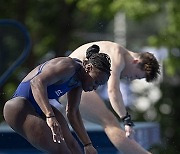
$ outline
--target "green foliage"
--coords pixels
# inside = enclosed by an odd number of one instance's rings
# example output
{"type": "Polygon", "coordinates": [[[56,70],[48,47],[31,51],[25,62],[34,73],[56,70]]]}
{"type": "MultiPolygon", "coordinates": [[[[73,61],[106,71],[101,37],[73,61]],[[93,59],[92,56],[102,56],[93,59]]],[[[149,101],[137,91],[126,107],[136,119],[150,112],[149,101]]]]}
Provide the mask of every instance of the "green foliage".
{"type": "Polygon", "coordinates": [[[176,74],[179,75],[180,75],[180,60],[179,62],[180,58],[175,56],[174,56],[171,54],[169,54],[169,58],[166,60],[164,64],[166,69],[165,70],[166,74],[171,77],[175,76],[176,74]]]}
{"type": "Polygon", "coordinates": [[[180,136],[180,132],[179,134],[180,127],[178,123],[180,115],[178,109],[179,109],[179,105],[180,99],[178,92],[179,94],[180,86],[178,85],[176,85],[172,86],[171,82],[165,82],[161,84],[161,88],[163,91],[163,97],[159,100],[155,106],[159,111],[158,114],[158,115],[160,118],[159,123],[160,121],[161,130],[162,142],[163,147],[161,147],[161,150],[168,154],[173,153],[177,153],[179,150],[180,152],[180,146],[179,141],[178,143],[180,136]],[[163,104],[168,104],[171,110],[171,112],[167,115],[161,112],[160,107],[163,104]]]}
{"type": "Polygon", "coordinates": [[[101,0],[85,0],[87,1],[80,0],[82,1],[78,1],[77,7],[78,7],[80,11],[86,12],[90,13],[93,17],[99,18],[97,17],[107,18],[111,17],[111,19],[113,15],[111,11],[111,4],[114,3],[110,0],[105,0],[107,1],[101,0]]]}
{"type": "Polygon", "coordinates": [[[161,9],[161,5],[159,5],[157,1],[138,0],[135,1],[131,0],[120,0],[122,1],[115,0],[113,4],[112,2],[111,8],[113,12],[116,12],[120,10],[124,12],[130,17],[135,19],[136,20],[140,20],[148,16],[151,16],[156,13],[161,9]]]}
{"type": "Polygon", "coordinates": [[[5,93],[7,98],[11,98],[11,97],[14,92],[16,88],[16,86],[13,82],[9,82],[5,85],[4,90],[5,91],[7,92],[5,93]]]}

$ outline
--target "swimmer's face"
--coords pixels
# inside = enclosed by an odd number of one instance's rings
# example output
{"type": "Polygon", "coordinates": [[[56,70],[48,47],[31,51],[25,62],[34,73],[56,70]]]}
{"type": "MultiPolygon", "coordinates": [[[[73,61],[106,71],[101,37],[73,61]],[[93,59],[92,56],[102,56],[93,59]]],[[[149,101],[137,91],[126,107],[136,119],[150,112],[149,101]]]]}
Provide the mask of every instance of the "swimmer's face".
{"type": "Polygon", "coordinates": [[[82,84],[82,87],[85,92],[95,90],[99,87],[98,86],[105,84],[108,80],[109,79],[109,75],[106,73],[96,68],[92,65],[92,67],[86,72],[88,73],[87,77],[82,84]]]}

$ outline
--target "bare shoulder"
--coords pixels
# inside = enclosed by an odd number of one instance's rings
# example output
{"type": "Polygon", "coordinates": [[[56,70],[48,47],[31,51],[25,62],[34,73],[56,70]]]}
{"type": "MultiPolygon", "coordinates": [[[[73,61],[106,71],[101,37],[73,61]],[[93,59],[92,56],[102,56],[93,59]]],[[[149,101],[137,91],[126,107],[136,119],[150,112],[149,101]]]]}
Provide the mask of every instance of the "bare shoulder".
{"type": "Polygon", "coordinates": [[[68,57],[57,57],[59,58],[52,59],[50,62],[54,69],[55,68],[57,67],[58,69],[63,68],[61,69],[66,69],[67,70],[68,68],[68,71],[73,70],[75,70],[77,66],[77,63],[72,58],[68,57]]]}
{"type": "MultiPolygon", "coordinates": [[[[43,65],[41,72],[36,78],[40,78],[44,80],[48,80],[52,82],[52,83],[58,80],[63,80],[71,76],[76,72],[78,65],[72,58],[66,57],[58,57],[53,59],[52,59],[46,62],[45,65],[43,65]]],[[[24,81],[26,81],[33,78],[37,73],[39,69],[42,64],[41,64],[31,71],[23,80],[24,81]]]]}
{"type": "Polygon", "coordinates": [[[112,49],[111,50],[113,53],[122,54],[122,55],[126,53],[127,51],[127,49],[121,45],[115,42],[106,41],[105,44],[106,42],[107,46],[110,46],[108,47],[112,49]]]}
{"type": "Polygon", "coordinates": [[[48,62],[44,67],[42,71],[38,76],[42,81],[46,82],[50,85],[57,82],[62,83],[68,80],[76,71],[76,64],[71,58],[67,57],[57,57],[59,58],[55,58],[49,61],[48,62]]]}

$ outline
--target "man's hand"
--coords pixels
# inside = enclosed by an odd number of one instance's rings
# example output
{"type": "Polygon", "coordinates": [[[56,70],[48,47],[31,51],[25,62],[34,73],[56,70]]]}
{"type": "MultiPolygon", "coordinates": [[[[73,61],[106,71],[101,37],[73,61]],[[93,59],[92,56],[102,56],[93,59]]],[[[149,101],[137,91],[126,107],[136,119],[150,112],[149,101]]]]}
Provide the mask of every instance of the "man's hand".
{"type": "Polygon", "coordinates": [[[126,138],[127,137],[131,139],[135,138],[134,137],[134,134],[135,132],[132,126],[131,128],[129,125],[125,125],[126,138]]]}
{"type": "Polygon", "coordinates": [[[56,142],[61,143],[61,140],[64,140],[60,125],[59,124],[56,118],[54,117],[49,117],[51,118],[46,118],[47,125],[49,126],[52,132],[53,137],[53,141],[56,142]]]}
{"type": "Polygon", "coordinates": [[[127,111],[126,117],[125,115],[122,119],[122,120],[124,124],[125,127],[126,137],[128,137],[132,139],[134,136],[135,131],[134,130],[133,128],[134,124],[132,120],[131,121],[131,117],[128,113],[127,111]]]}

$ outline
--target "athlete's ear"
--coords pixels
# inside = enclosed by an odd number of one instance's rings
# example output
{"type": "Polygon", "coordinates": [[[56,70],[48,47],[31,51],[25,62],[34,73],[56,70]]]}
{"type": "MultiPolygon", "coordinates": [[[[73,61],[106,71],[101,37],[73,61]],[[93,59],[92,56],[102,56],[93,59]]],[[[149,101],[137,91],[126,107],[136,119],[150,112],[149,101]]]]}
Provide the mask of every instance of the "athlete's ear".
{"type": "Polygon", "coordinates": [[[86,72],[90,72],[92,70],[93,66],[90,62],[89,64],[87,60],[83,60],[83,65],[85,69],[86,72]]]}
{"type": "Polygon", "coordinates": [[[94,66],[90,63],[86,65],[85,68],[86,72],[88,72],[92,71],[93,67],[94,66]]]}

